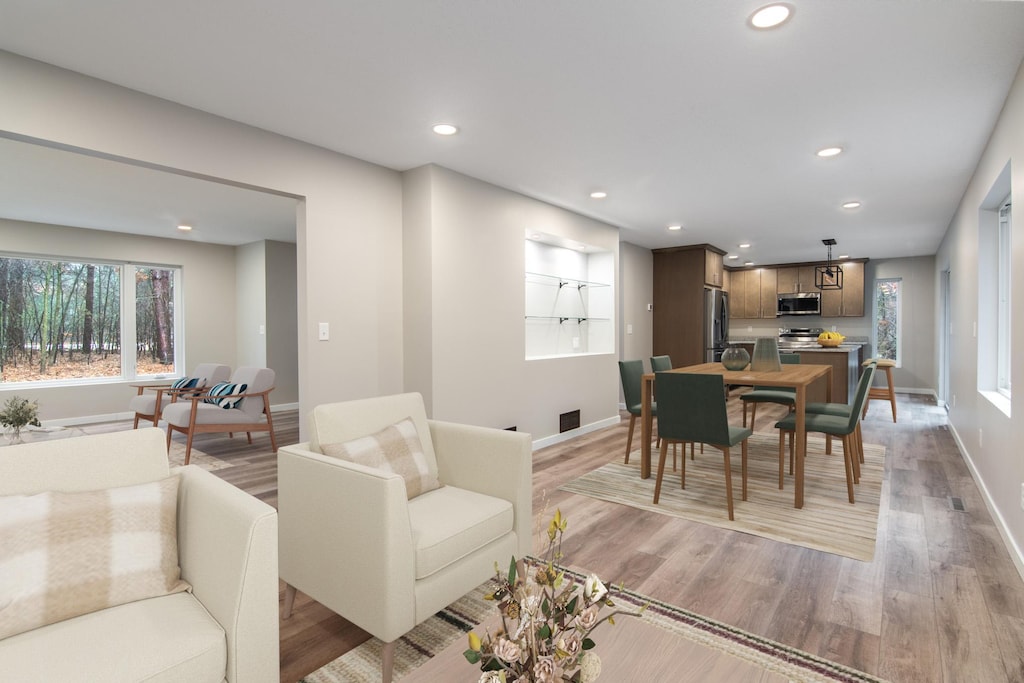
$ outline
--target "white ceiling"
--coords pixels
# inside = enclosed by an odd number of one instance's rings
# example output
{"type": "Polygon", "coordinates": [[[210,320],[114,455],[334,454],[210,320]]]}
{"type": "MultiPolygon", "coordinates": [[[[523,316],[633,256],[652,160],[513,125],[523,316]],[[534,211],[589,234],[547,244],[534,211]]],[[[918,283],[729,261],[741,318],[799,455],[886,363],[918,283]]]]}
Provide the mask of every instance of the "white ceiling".
{"type": "MultiPolygon", "coordinates": [[[[738,254],[737,243],[750,241],[749,257],[759,264],[822,259],[821,238],[835,237],[838,253],[875,258],[934,253],[977,162],[1024,54],[1024,2],[885,0],[792,0],[794,18],[781,28],[755,32],[745,20],[762,2],[695,0],[298,0],[286,3],[275,0],[90,0],[0,0],[0,48],[401,170],[431,162],[619,226],[623,239],[650,248],[708,242],[738,254]],[[442,139],[429,129],[441,120],[461,126],[459,135],[442,139]],[[845,147],[844,155],[823,161],[813,152],[831,144],[845,147]],[[842,210],[842,201],[862,200],[860,210],[842,210]],[[587,197],[596,188],[610,193],[603,201],[587,197]],[[679,222],[686,229],[672,234],[665,226],[679,222]]],[[[122,201],[93,209],[84,200],[59,223],[81,214],[94,224],[116,220],[122,201]]],[[[3,196],[0,211],[19,210],[19,196],[3,196]]]]}

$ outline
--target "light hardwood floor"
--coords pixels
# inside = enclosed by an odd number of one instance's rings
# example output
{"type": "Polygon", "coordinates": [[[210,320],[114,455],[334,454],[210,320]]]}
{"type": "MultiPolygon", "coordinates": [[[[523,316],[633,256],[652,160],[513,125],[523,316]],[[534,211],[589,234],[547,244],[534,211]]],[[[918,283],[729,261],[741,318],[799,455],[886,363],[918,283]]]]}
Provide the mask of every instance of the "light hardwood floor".
{"type": "MultiPolygon", "coordinates": [[[[867,563],[558,491],[558,485],[625,454],[626,422],[534,453],[534,511],[537,518],[557,506],[570,521],[563,548],[570,565],[650,596],[899,683],[938,683],[1024,681],[1024,586],[946,425],[945,412],[924,397],[900,394],[898,424],[892,424],[888,403],[874,402],[863,425],[865,441],[887,447],[886,470],[875,559],[867,563]]],[[[367,639],[367,634],[299,593],[293,617],[281,623],[281,681],[291,683],[367,639]]],[[[255,435],[251,448],[241,437],[197,436],[197,448],[233,464],[216,474],[271,504],[276,504],[276,461],[265,435],[255,435]]],[[[298,441],[296,414],[283,412],[276,420],[280,445],[298,441]]],[[[758,430],[767,432],[784,408],[772,406],[759,409],[758,430]]],[[[89,426],[87,432],[130,428],[131,422],[89,426]]],[[[734,394],[729,402],[731,420],[740,423],[740,408],[734,394]]]]}

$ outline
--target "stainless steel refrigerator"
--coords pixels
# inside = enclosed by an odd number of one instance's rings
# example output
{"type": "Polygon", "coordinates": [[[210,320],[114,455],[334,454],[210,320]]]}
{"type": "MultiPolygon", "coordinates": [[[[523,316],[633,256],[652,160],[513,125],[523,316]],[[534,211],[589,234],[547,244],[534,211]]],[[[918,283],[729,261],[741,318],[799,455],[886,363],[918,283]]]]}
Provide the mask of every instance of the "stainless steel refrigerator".
{"type": "Polygon", "coordinates": [[[722,290],[714,289],[705,289],[704,323],[705,339],[705,362],[719,362],[728,340],[729,311],[728,294],[722,290]]]}

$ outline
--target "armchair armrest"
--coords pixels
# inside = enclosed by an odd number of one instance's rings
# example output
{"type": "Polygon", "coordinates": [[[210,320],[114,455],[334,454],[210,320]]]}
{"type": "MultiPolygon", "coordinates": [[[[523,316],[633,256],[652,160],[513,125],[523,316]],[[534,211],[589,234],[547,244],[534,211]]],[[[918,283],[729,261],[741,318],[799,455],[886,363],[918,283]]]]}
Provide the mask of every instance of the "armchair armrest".
{"type": "Polygon", "coordinates": [[[386,642],[393,641],[415,625],[415,562],[405,483],[400,475],[383,472],[311,451],[307,442],[278,448],[278,506],[280,518],[280,579],[386,642]]]}
{"type": "Polygon", "coordinates": [[[196,466],[174,468],[181,477],[179,493],[178,528],[179,557],[183,578],[193,586],[193,594],[225,630],[228,654],[226,679],[232,683],[266,682],[276,683],[279,679],[278,581],[277,577],[278,539],[277,513],[274,508],[196,466]]]}
{"type": "Polygon", "coordinates": [[[439,478],[442,483],[508,500],[513,504],[515,515],[514,526],[518,539],[518,557],[533,552],[532,531],[532,445],[530,435],[526,433],[432,420],[428,420],[439,471],[439,478]]]}

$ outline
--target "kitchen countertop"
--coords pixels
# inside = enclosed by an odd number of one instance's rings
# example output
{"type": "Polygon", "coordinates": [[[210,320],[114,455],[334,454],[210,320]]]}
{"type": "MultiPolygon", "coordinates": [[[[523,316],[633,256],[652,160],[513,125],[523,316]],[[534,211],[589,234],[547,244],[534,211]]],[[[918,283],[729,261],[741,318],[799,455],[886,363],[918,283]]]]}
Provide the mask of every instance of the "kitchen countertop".
{"type": "MultiPolygon", "coordinates": [[[[824,347],[814,342],[800,342],[792,344],[780,343],[779,346],[780,351],[787,352],[797,351],[814,352],[846,353],[860,349],[865,344],[857,342],[845,342],[837,347],[824,347]]],[[[731,344],[755,344],[755,339],[744,339],[731,339],[726,343],[731,344]]]]}

